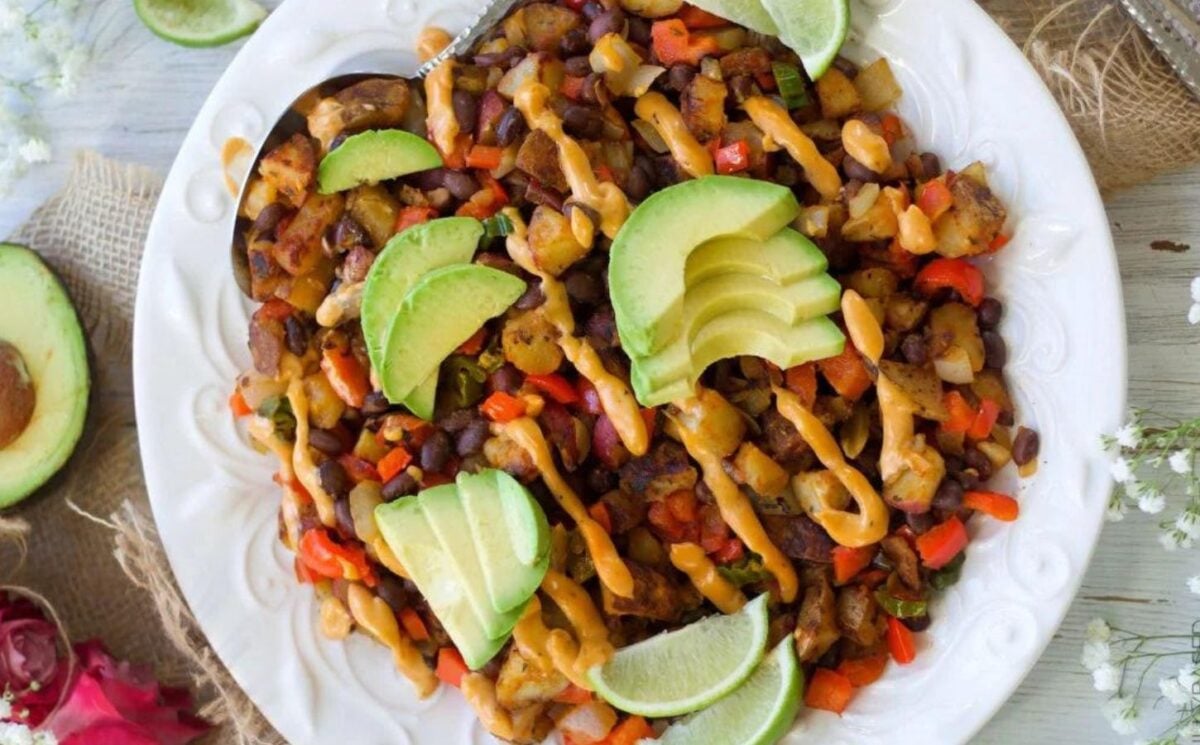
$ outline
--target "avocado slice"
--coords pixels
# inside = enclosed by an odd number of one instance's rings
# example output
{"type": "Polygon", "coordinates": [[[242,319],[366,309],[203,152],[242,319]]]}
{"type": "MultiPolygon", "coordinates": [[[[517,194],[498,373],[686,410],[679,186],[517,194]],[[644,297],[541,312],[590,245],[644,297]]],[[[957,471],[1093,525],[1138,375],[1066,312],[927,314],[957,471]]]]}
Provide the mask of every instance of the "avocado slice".
{"type": "Polygon", "coordinates": [[[486,469],[476,474],[458,473],[457,485],[466,515],[466,523],[479,555],[481,569],[491,603],[495,610],[505,612],[524,605],[541,584],[549,565],[550,531],[545,513],[526,489],[509,474],[493,469],[486,469]]]}
{"type": "Polygon", "coordinates": [[[825,272],[829,265],[825,255],[809,238],[790,228],[785,228],[763,241],[733,237],[717,238],[699,246],[687,259],[685,273],[685,286],[689,289],[714,276],[737,273],[759,274],[781,285],[825,272]]]}
{"type": "Polygon", "coordinates": [[[318,168],[318,185],[320,194],[331,194],[417,172],[442,167],[443,160],[433,145],[423,138],[403,130],[390,129],[366,131],[352,136],[323,158],[318,168]]]}
{"type": "MultiPolygon", "coordinates": [[[[465,590],[465,597],[487,636],[494,639],[505,637],[512,631],[532,593],[527,593],[522,601],[504,613],[494,608],[486,586],[481,559],[491,562],[492,558],[478,553],[470,531],[463,528],[468,519],[458,487],[454,483],[423,490],[418,498],[425,517],[441,545],[448,564],[465,590]]],[[[519,543],[522,537],[513,535],[513,544],[519,543]]]]}
{"type": "Polygon", "coordinates": [[[682,344],[673,345],[657,355],[643,358],[632,358],[631,378],[637,399],[645,406],[657,406],[693,394],[696,382],[707,367],[720,359],[746,355],[762,357],[784,368],[841,354],[845,340],[839,328],[826,316],[791,325],[762,310],[744,309],[722,315],[710,321],[699,330],[690,346],[682,344]]]}
{"type": "MultiPolygon", "coordinates": [[[[470,263],[484,232],[483,223],[473,218],[449,216],[407,229],[390,240],[373,263],[364,287],[361,310],[361,322],[369,358],[374,369],[382,370],[387,335],[396,313],[408,292],[422,276],[435,269],[456,264],[470,263]]],[[[438,380],[436,371],[402,402],[415,415],[427,420],[433,417],[438,380]]]]}
{"type": "Polygon", "coordinates": [[[442,362],[481,327],[486,321],[504,312],[526,291],[526,283],[519,278],[499,270],[475,264],[460,264],[433,270],[420,279],[406,295],[396,314],[389,331],[380,375],[384,394],[394,403],[402,402],[432,375],[436,375],[442,362]]]}
{"type": "Polygon", "coordinates": [[[32,494],[64,466],[80,440],[86,418],[91,383],[85,336],[69,296],[59,280],[35,252],[20,246],[0,243],[0,508],[9,506],[32,494]]]}
{"type": "MultiPolygon", "coordinates": [[[[681,334],[670,346],[686,345],[694,341],[702,328],[711,320],[726,313],[746,309],[762,310],[789,325],[837,311],[840,307],[841,287],[837,280],[825,274],[797,281],[783,286],[757,275],[740,273],[714,276],[687,290],[684,307],[685,324],[681,334]]],[[[665,354],[667,348],[652,356],[665,354]]]]}
{"type": "Polygon", "coordinates": [[[507,641],[507,633],[498,638],[489,637],[468,598],[469,591],[452,567],[442,545],[425,515],[418,496],[410,496],[377,507],[375,512],[376,522],[386,542],[408,572],[432,610],[451,638],[470,669],[477,670],[493,658],[507,641]]]}
{"type": "Polygon", "coordinates": [[[611,294],[620,338],[627,352],[634,356],[649,356],[670,344],[683,329],[686,263],[689,255],[699,246],[717,237],[730,236],[764,241],[792,222],[800,210],[794,194],[786,187],[762,181],[728,176],[710,176],[678,184],[652,195],[635,210],[616,237],[611,249],[609,270],[611,294]]]}

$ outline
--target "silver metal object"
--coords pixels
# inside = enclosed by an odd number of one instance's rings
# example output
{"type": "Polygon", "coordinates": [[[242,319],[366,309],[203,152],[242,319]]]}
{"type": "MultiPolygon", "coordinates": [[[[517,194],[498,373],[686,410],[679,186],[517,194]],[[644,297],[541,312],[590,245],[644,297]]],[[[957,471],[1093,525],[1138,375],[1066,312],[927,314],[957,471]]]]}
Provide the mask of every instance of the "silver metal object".
{"type": "Polygon", "coordinates": [[[431,72],[446,59],[466,52],[489,30],[505,17],[509,12],[521,0],[494,0],[487,4],[477,18],[446,47],[442,52],[422,65],[417,72],[417,76],[423,78],[431,72]]]}
{"type": "Polygon", "coordinates": [[[1123,7],[1156,46],[1184,83],[1200,99],[1200,25],[1190,11],[1171,0],[1118,0],[1123,7]],[[1185,32],[1191,39],[1185,37],[1185,32]]]}

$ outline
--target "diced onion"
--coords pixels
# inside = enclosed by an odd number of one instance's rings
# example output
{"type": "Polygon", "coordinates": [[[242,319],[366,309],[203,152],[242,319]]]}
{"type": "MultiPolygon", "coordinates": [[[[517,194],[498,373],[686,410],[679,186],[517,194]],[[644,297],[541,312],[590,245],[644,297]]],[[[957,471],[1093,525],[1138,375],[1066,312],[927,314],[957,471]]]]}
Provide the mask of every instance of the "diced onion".
{"type": "Polygon", "coordinates": [[[635,119],[632,123],[633,128],[641,135],[651,149],[655,152],[661,154],[668,152],[668,147],[666,143],[653,125],[642,119],[635,119]]]}
{"type": "Polygon", "coordinates": [[[939,377],[944,381],[954,384],[968,384],[974,381],[974,374],[968,353],[960,347],[952,346],[941,356],[934,360],[935,369],[939,377]]]}

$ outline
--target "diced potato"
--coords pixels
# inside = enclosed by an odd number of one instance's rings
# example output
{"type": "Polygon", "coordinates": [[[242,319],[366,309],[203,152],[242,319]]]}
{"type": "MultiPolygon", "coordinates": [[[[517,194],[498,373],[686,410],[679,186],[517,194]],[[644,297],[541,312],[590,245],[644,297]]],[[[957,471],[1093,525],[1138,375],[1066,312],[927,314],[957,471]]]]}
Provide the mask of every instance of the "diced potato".
{"type": "Polygon", "coordinates": [[[483,452],[487,461],[492,467],[503,470],[521,481],[527,481],[537,476],[539,472],[535,463],[523,447],[506,436],[497,436],[489,439],[485,442],[483,452]]]}
{"type": "Polygon", "coordinates": [[[802,234],[811,238],[824,238],[829,235],[830,225],[830,205],[803,206],[794,226],[802,234]]]}
{"type": "Polygon", "coordinates": [[[593,71],[602,74],[609,90],[619,96],[631,95],[634,79],[643,60],[637,51],[619,33],[610,33],[597,40],[589,56],[589,61],[593,71]]]}
{"type": "Polygon", "coordinates": [[[993,469],[999,470],[1008,464],[1011,460],[1011,451],[1002,445],[995,442],[987,441],[977,443],[976,448],[988,458],[992,465],[993,469]]]}
{"type": "Polygon", "coordinates": [[[879,111],[887,108],[902,96],[902,91],[894,76],[889,64],[886,58],[881,58],[861,70],[853,82],[861,100],[863,108],[867,111],[879,111]]]}
{"type": "Polygon", "coordinates": [[[553,373],[560,367],[563,361],[563,354],[557,342],[558,331],[545,317],[540,308],[511,314],[505,322],[502,333],[502,346],[505,358],[525,374],[530,375],[541,375],[553,373]]]}
{"type": "Polygon", "coordinates": [[[842,128],[836,121],[829,119],[821,119],[815,121],[806,123],[801,125],[801,129],[806,135],[815,140],[819,140],[829,142],[835,142],[841,139],[842,128]]]}
{"type": "Polygon", "coordinates": [[[256,220],[262,210],[277,200],[278,194],[275,186],[260,176],[253,176],[247,186],[240,210],[240,215],[251,220],[256,220]]]}
{"type": "Polygon", "coordinates": [[[889,329],[906,332],[917,328],[924,319],[929,307],[929,302],[902,293],[898,293],[888,297],[885,309],[885,326],[889,329]]]}
{"type": "MultiPolygon", "coordinates": [[[[968,356],[972,372],[978,372],[983,369],[985,353],[974,310],[962,303],[948,303],[932,310],[930,321],[930,346],[935,350],[948,347],[962,349],[968,356]]],[[[948,355],[935,351],[934,358],[948,355]]]]}
{"type": "Polygon", "coordinates": [[[357,187],[348,194],[348,212],[368,233],[375,249],[381,249],[394,234],[400,206],[400,202],[381,185],[376,184],[357,187]]]}
{"type": "Polygon", "coordinates": [[[335,391],[323,372],[319,371],[304,378],[303,384],[305,393],[310,403],[309,418],[312,425],[320,429],[330,429],[336,426],[345,410],[345,404],[335,391]]]}
{"type": "Polygon", "coordinates": [[[836,68],[830,68],[821,78],[816,81],[816,91],[821,106],[822,116],[827,119],[840,119],[862,110],[863,103],[859,93],[853,82],[846,75],[836,68]]]}
{"type": "Polygon", "coordinates": [[[570,222],[563,214],[548,206],[538,206],[534,212],[529,225],[528,236],[529,246],[538,267],[552,275],[558,276],[574,263],[587,255],[588,249],[577,241],[571,229],[570,222]]]}
{"type": "Polygon", "coordinates": [[[719,61],[721,72],[727,78],[739,75],[749,75],[753,76],[772,72],[772,62],[770,54],[763,47],[749,47],[744,49],[740,49],[722,57],[719,61]]]}
{"type": "Polygon", "coordinates": [[[568,687],[569,681],[555,669],[543,670],[527,661],[514,646],[510,651],[500,671],[496,685],[497,698],[500,704],[507,709],[512,710],[543,701],[548,701],[560,694],[568,687]]]}
{"type": "Polygon", "coordinates": [[[942,382],[934,370],[927,366],[919,366],[888,360],[881,360],[879,367],[881,374],[885,375],[910,398],[918,408],[917,414],[923,418],[943,421],[949,416],[944,403],[942,382]]]}
{"type": "Polygon", "coordinates": [[[276,295],[277,291],[286,280],[288,275],[284,272],[274,258],[274,244],[269,241],[255,241],[249,245],[247,250],[252,297],[257,301],[262,302],[276,295]]]}
{"type": "Polygon", "coordinates": [[[318,254],[318,261],[313,271],[291,279],[286,285],[286,290],[282,293],[282,297],[295,308],[311,315],[315,315],[327,294],[334,276],[333,262],[323,254],[318,254]]]}
{"type": "Polygon", "coordinates": [[[851,501],[851,496],[845,487],[831,471],[824,470],[799,473],[792,478],[793,491],[799,505],[809,515],[829,509],[845,509],[851,501]]]}
{"type": "Polygon", "coordinates": [[[672,15],[678,12],[683,4],[683,0],[620,0],[621,7],[625,10],[646,18],[660,18],[672,15]]]}
{"type": "Polygon", "coordinates": [[[999,405],[1003,412],[1013,413],[1013,402],[1001,372],[993,369],[986,369],[979,372],[970,386],[973,393],[981,399],[989,399],[999,405]]]}
{"type": "Polygon", "coordinates": [[[681,95],[681,110],[686,126],[699,141],[706,142],[720,135],[727,122],[725,100],[728,94],[728,87],[722,82],[715,81],[703,75],[696,75],[681,95]]]}
{"type": "Polygon", "coordinates": [[[522,85],[531,80],[537,80],[540,76],[543,63],[545,59],[544,55],[537,53],[528,55],[506,73],[502,78],[497,87],[497,92],[511,100],[522,85]]]}
{"type": "Polygon", "coordinates": [[[760,495],[771,497],[781,494],[788,487],[789,475],[781,466],[754,444],[745,441],[739,448],[733,462],[736,478],[760,495]]]}
{"type": "Polygon", "coordinates": [[[889,201],[881,198],[876,200],[864,213],[857,217],[851,217],[842,227],[842,239],[853,242],[868,242],[893,238],[898,234],[898,222],[889,201]]]}
{"type": "Polygon", "coordinates": [[[321,142],[323,152],[327,151],[333,140],[344,131],[396,127],[403,123],[410,101],[410,90],[406,81],[398,78],[376,78],[362,81],[328,98],[322,99],[307,116],[309,132],[321,142]]]}
{"type": "Polygon", "coordinates": [[[887,298],[897,291],[899,284],[899,278],[889,269],[882,267],[869,267],[852,273],[845,278],[845,283],[848,288],[854,290],[865,298],[887,298]]]}
{"type": "Polygon", "coordinates": [[[559,164],[557,145],[550,137],[539,129],[534,129],[523,141],[516,157],[516,168],[537,180],[541,185],[564,194],[570,188],[559,164]]]}
{"type": "Polygon", "coordinates": [[[259,163],[259,171],[265,181],[283,195],[290,206],[298,206],[303,203],[315,178],[316,170],[316,154],[309,138],[298,133],[272,151],[259,163]]]}
{"type": "Polygon", "coordinates": [[[1007,217],[1004,205],[997,199],[988,186],[974,178],[960,174],[950,186],[954,201],[953,207],[934,223],[934,233],[937,239],[937,253],[951,258],[985,253],[1002,228],[1007,217]]]}
{"type": "Polygon", "coordinates": [[[322,243],[326,232],[342,215],[345,200],[340,194],[328,195],[313,194],[304,203],[294,218],[279,236],[274,249],[274,255],[280,266],[291,275],[296,276],[310,272],[316,267],[322,256],[322,243]]]}

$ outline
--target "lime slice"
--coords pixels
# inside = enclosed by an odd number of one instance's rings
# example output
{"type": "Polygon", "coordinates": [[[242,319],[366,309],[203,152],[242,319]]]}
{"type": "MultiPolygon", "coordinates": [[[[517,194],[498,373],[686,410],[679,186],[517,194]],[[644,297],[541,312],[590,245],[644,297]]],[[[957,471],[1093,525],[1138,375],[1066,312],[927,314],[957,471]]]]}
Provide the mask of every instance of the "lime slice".
{"type": "Polygon", "coordinates": [[[826,72],[842,46],[848,33],[850,17],[849,0],[761,0],[763,6],[771,15],[779,29],[779,39],[799,55],[810,78],[815,81],[826,72]]]}
{"type": "Polygon", "coordinates": [[[209,47],[223,44],[253,32],[268,13],[263,7],[251,0],[134,0],[134,7],[139,17],[150,30],[166,40],[188,47],[209,47]]]}
{"type": "Polygon", "coordinates": [[[685,745],[702,742],[706,745],[773,745],[783,737],[797,715],[803,691],[803,679],[798,666],[792,640],[789,635],[771,652],[744,685],[706,709],[678,722],[667,729],[658,741],[662,745],[685,745]]]}
{"type": "Polygon", "coordinates": [[[751,674],[762,658],[768,634],[767,595],[763,594],[734,615],[709,617],[673,632],[665,633],[619,650],[606,664],[592,668],[587,677],[603,700],[624,711],[648,717],[675,716],[699,710],[734,690],[751,674]]]}
{"type": "Polygon", "coordinates": [[[691,0],[690,4],[763,34],[771,36],[779,36],[779,31],[773,19],[763,6],[761,0],[691,0]]]}

